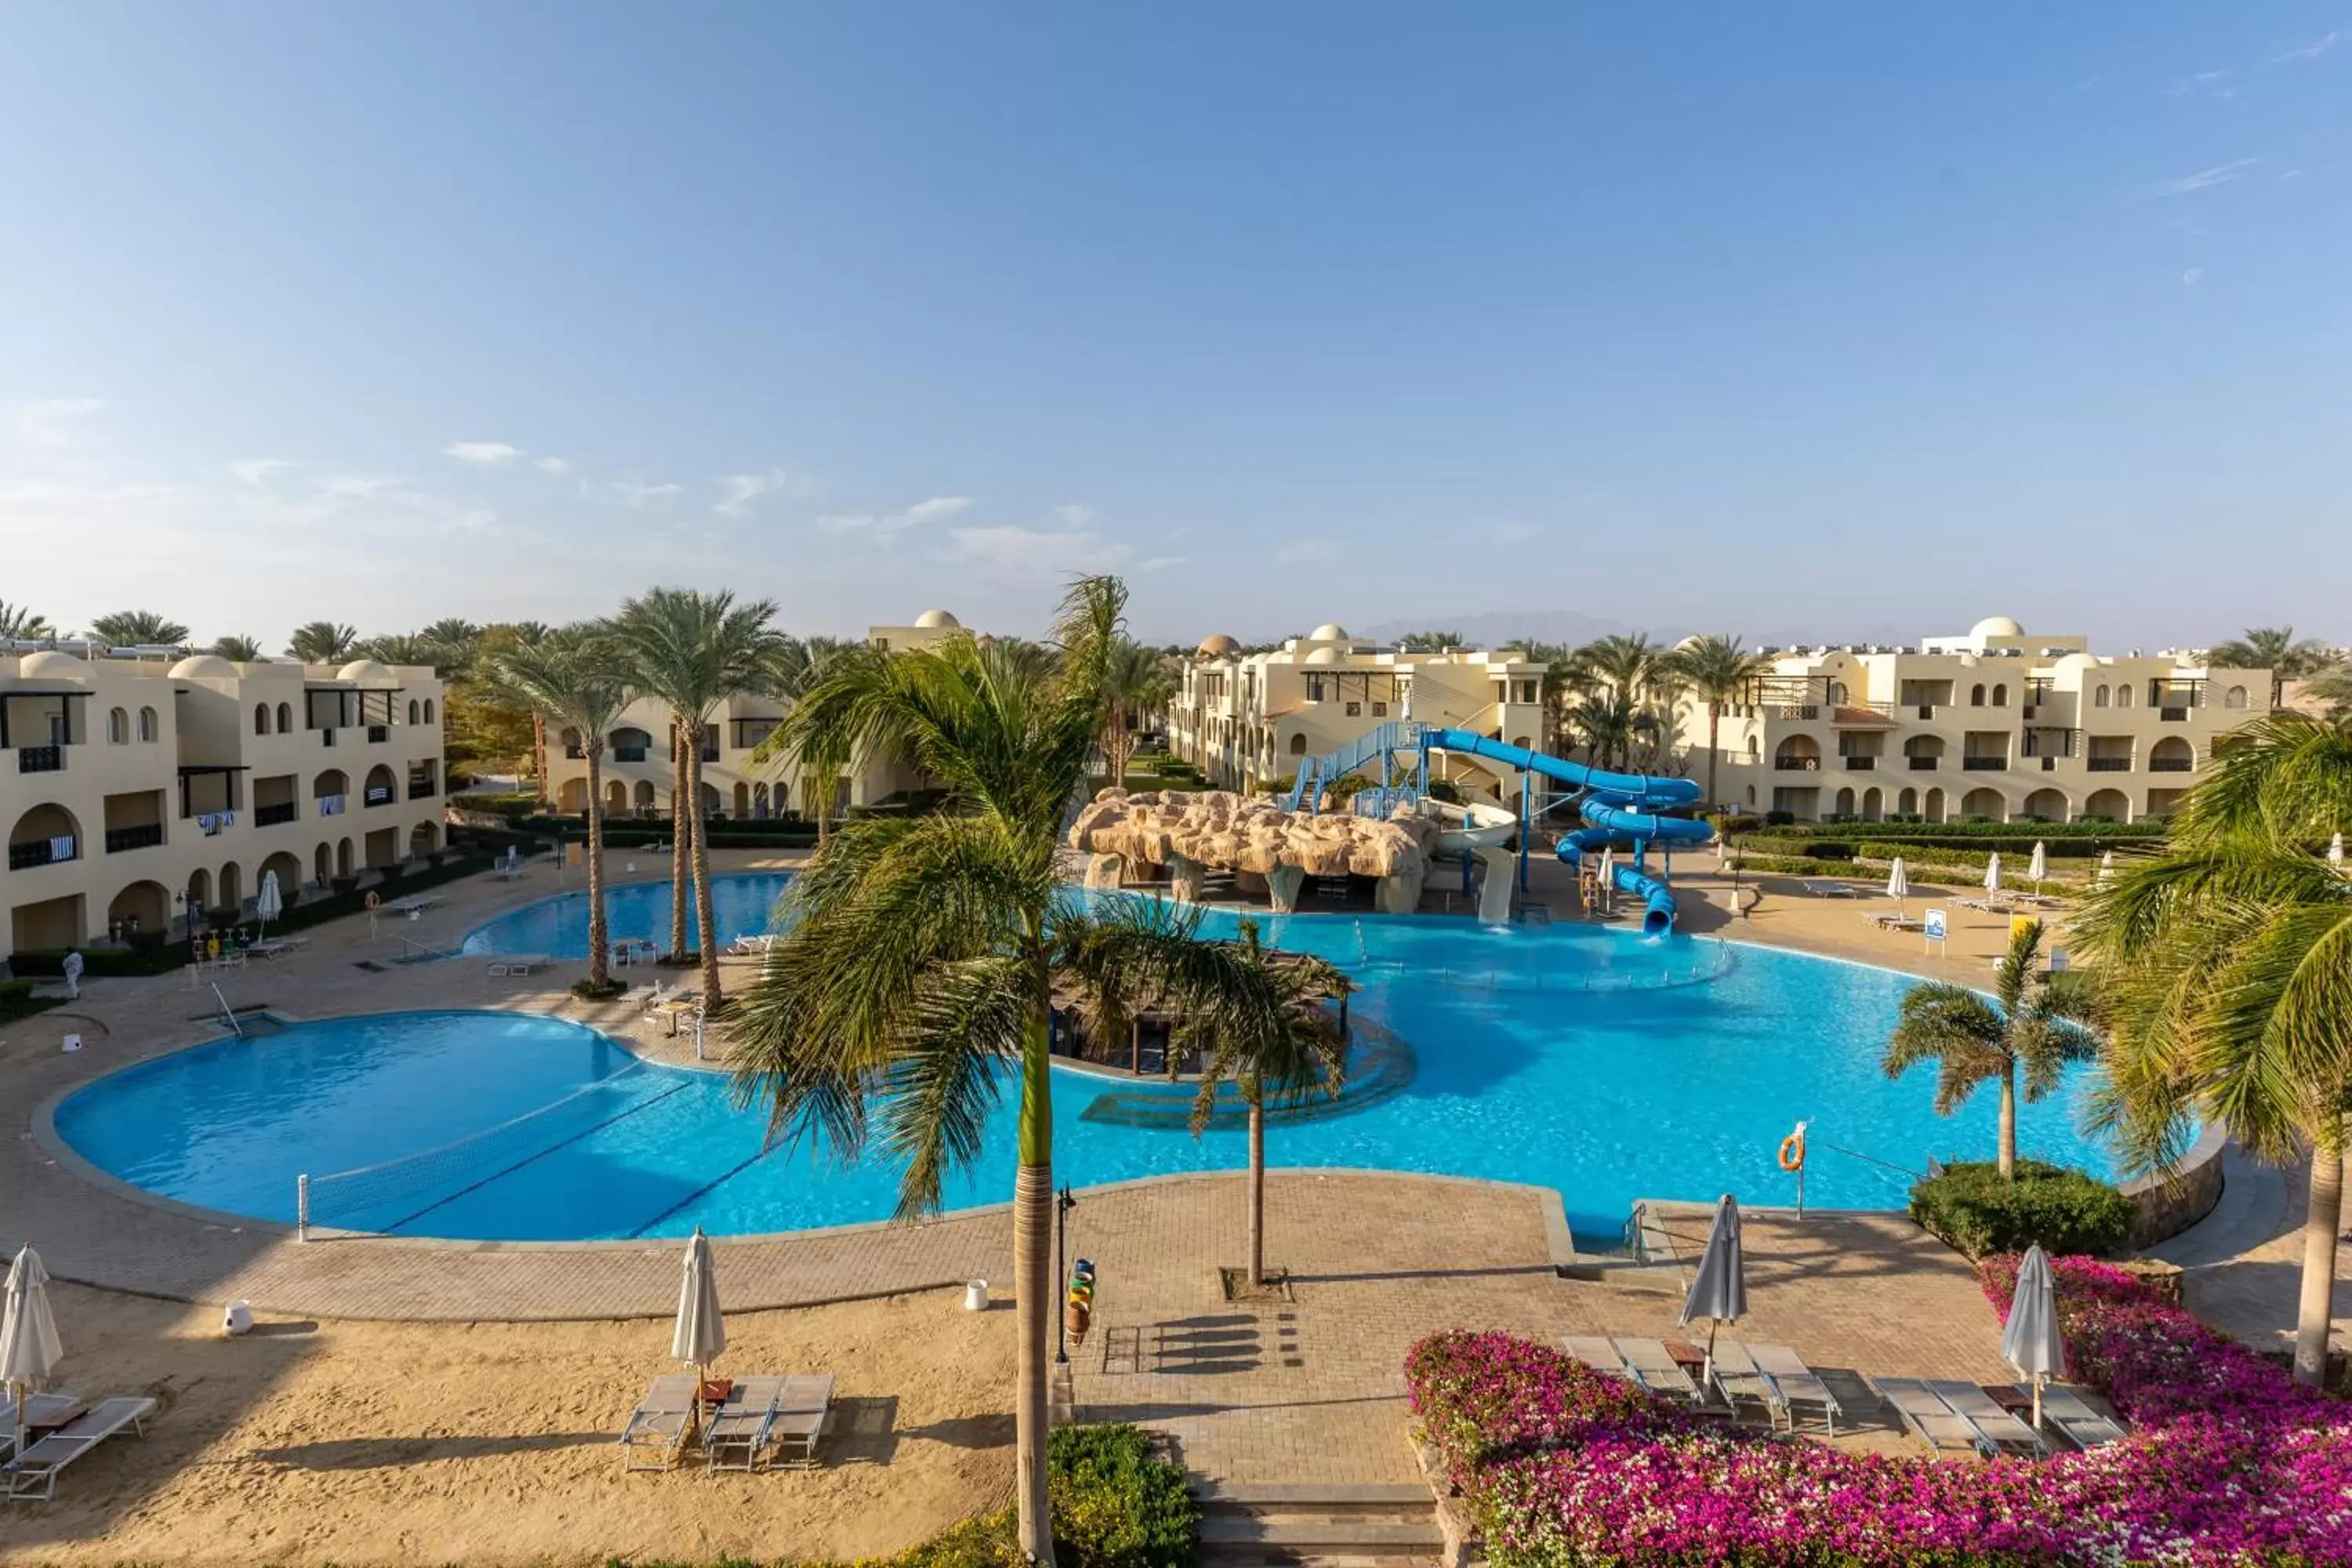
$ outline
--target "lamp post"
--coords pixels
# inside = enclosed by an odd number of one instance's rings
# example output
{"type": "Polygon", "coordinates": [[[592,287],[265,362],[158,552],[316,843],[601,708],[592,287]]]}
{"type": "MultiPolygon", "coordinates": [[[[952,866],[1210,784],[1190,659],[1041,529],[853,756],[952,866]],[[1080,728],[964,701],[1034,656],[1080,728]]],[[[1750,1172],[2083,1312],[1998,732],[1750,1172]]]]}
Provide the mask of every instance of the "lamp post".
{"type": "MultiPolygon", "coordinates": [[[[1056,1279],[1067,1288],[1066,1242],[1067,1215],[1076,1205],[1076,1199],[1066,1184],[1056,1195],[1056,1279]]],[[[1066,1339],[1067,1310],[1066,1307],[1055,1314],[1056,1337],[1055,1363],[1067,1365],[1066,1339]]]]}

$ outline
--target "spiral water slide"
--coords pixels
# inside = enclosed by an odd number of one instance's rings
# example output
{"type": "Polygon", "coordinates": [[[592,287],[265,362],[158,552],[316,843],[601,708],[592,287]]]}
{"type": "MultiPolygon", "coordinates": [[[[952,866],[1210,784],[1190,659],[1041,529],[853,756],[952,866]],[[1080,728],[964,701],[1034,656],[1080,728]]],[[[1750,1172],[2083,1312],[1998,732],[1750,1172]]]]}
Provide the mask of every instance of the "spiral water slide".
{"type": "Polygon", "coordinates": [[[1586,826],[1564,836],[1558,848],[1559,858],[1571,866],[1619,841],[1630,841],[1633,859],[1613,867],[1612,879],[1618,890],[1643,900],[1643,934],[1662,937],[1673,930],[1678,907],[1666,881],[1649,873],[1645,856],[1652,842],[1699,846],[1712,839],[1712,829],[1704,822],[1662,815],[1666,810],[1696,803],[1704,791],[1695,780],[1606,772],[1467,731],[1432,728],[1423,736],[1429,748],[1475,756],[1537,774],[1583,792],[1579,809],[1586,826]]]}

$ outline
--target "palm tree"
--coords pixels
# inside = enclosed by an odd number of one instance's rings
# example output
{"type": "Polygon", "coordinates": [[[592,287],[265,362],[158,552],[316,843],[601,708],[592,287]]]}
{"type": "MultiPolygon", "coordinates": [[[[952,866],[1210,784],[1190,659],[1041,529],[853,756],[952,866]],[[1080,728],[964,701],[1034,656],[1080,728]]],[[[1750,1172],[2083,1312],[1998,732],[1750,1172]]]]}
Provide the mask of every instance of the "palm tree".
{"type": "MultiPolygon", "coordinates": [[[[1059,1295],[1050,1277],[1053,1187],[1050,1033],[1055,968],[1094,923],[1126,921],[1129,953],[1191,939],[1153,931],[1129,900],[1100,917],[1063,898],[1055,872],[1062,816],[1085,789],[1103,719],[1105,665],[1122,622],[1126,590],[1113,578],[1078,581],[1062,601],[1060,668],[1046,677],[965,635],[893,657],[851,660],[816,683],[785,720],[783,746],[801,754],[870,755],[904,748],[950,792],[951,809],[911,819],[869,818],[844,825],[801,871],[785,894],[789,930],[728,1026],[744,1101],[766,1104],[772,1138],[813,1133],[849,1156],[873,1143],[906,1163],[899,1209],[908,1215],[939,1207],[944,1173],[979,1156],[985,1117],[1003,1088],[1017,1086],[1013,1279],[1018,1311],[1016,1430],[1020,1550],[1034,1563],[1054,1561],[1045,1498],[1046,1342],[1059,1295]]],[[[1180,965],[1141,963],[1138,994],[1180,965]]]]}
{"type": "Polygon", "coordinates": [[[188,627],[152,611],[131,610],[102,616],[91,621],[91,637],[101,642],[119,647],[182,646],[190,636],[188,627]]]}
{"type": "Polygon", "coordinates": [[[2324,643],[2313,638],[2295,639],[2292,626],[2263,628],[2249,628],[2242,638],[2226,642],[2208,650],[2208,664],[2218,668],[2270,670],[2272,684],[2270,706],[2274,710],[2282,706],[2285,682],[2316,672],[2329,663],[2333,653],[2324,643]]]}
{"type": "Polygon", "coordinates": [[[1717,783],[1719,721],[1726,706],[1742,699],[1770,668],[1770,660],[1742,649],[1740,636],[1709,635],[1694,638],[1675,649],[1669,657],[1697,700],[1707,704],[1708,721],[1706,796],[1710,805],[1721,806],[1717,783]]]}
{"type": "MultiPolygon", "coordinates": [[[[864,642],[817,635],[805,637],[786,637],[780,647],[772,679],[774,694],[795,704],[850,660],[879,656],[864,642]]],[[[852,759],[825,753],[820,742],[817,749],[796,752],[801,798],[814,815],[821,846],[830,836],[834,798],[839,779],[852,759]]],[[[768,766],[788,754],[783,743],[787,731],[780,725],[755,747],[751,760],[754,765],[768,766]]]]}
{"type": "Polygon", "coordinates": [[[737,606],[733,594],[657,588],[625,603],[613,625],[613,637],[640,689],[663,700],[671,709],[684,777],[673,783],[681,814],[680,834],[691,832],[689,871],[694,895],[704,1006],[715,1010],[721,1003],[719,960],[711,900],[707,832],[700,807],[703,736],[719,705],[735,693],[768,689],[780,651],[780,635],[767,625],[776,613],[773,601],[759,600],[737,606]]]}
{"type": "Polygon", "coordinates": [[[2339,659],[2318,670],[2310,678],[2306,689],[2311,697],[2327,704],[2331,717],[2339,720],[2352,716],[2352,660],[2339,659]]]}
{"type": "Polygon", "coordinates": [[[590,953],[587,988],[600,996],[612,992],[604,881],[601,764],[606,736],[630,701],[632,695],[617,676],[618,660],[593,637],[576,635],[530,642],[509,641],[486,655],[480,669],[489,684],[502,694],[578,731],[586,768],[586,817],[590,953]]]}
{"type": "Polygon", "coordinates": [[[1934,1105],[1937,1115],[1951,1116],[1984,1081],[1998,1079],[2000,1092],[1997,1163],[2000,1177],[2014,1179],[2016,1161],[2016,1114],[2021,1068],[2026,1101],[2039,1101],[2058,1087],[2067,1063],[2090,1059],[2095,1049],[2095,998],[2083,972],[2040,973],[2043,930],[2039,921],[2021,924],[1995,971],[1995,1002],[1965,986],[1944,982],[1925,983],[1907,993],[1881,1064],[1888,1079],[1898,1078],[1916,1065],[1931,1059],[1940,1065],[1934,1105]]]}
{"type": "Polygon", "coordinates": [[[56,634],[47,617],[25,606],[0,600],[0,642],[21,640],[29,641],[53,637],[56,634]]]}
{"type": "Polygon", "coordinates": [[[1465,645],[1460,633],[1445,630],[1426,630],[1403,634],[1396,640],[1399,652],[1442,653],[1461,648],[1465,645]]]}
{"type": "Polygon", "coordinates": [[[1595,765],[1606,768],[1620,749],[1630,753],[1639,711],[1633,700],[1618,691],[1603,687],[1590,690],[1567,714],[1568,726],[1580,738],[1595,765]]]}
{"type": "Polygon", "coordinates": [[[2093,890],[2075,925],[2076,940],[2112,978],[2113,1027],[2095,1124],[2116,1137],[2130,1163],[2141,1169],[2169,1169],[2195,1121],[2221,1125],[2253,1157],[2282,1168],[2309,1161],[2294,1376],[2315,1385],[2325,1377],[2352,1092],[2352,883],[2313,851],[2333,832],[2352,828],[2352,725],[2281,712],[2245,727],[2173,819],[2165,849],[2093,890]]]}
{"type": "Polygon", "coordinates": [[[431,666],[438,669],[437,658],[440,647],[420,634],[388,634],[371,637],[359,644],[353,651],[356,656],[369,658],[390,666],[431,666]]]}
{"type": "Polygon", "coordinates": [[[1107,784],[1115,787],[1124,783],[1127,765],[1133,753],[1135,730],[1151,715],[1162,710],[1174,696],[1178,684],[1166,661],[1154,649],[1123,637],[1111,649],[1106,665],[1104,695],[1106,705],[1100,747],[1106,763],[1107,784]]]}
{"type": "Polygon", "coordinates": [[[299,626],[290,637],[288,651],[289,657],[307,664],[340,664],[351,658],[358,642],[355,627],[325,620],[316,620],[299,626]]]}
{"type": "Polygon", "coordinates": [[[1638,703],[1664,654],[1643,635],[1612,635],[1583,646],[1573,657],[1573,661],[1588,683],[1602,685],[1630,701],[1638,703]]]}
{"type": "Polygon", "coordinates": [[[215,656],[238,663],[266,662],[257,639],[239,635],[226,635],[215,639],[209,650],[215,656]]]}
{"type": "Polygon", "coordinates": [[[1197,1138],[1213,1121],[1219,1086],[1230,1079],[1248,1110],[1248,1282],[1253,1289],[1265,1285],[1265,1107],[1270,1100],[1278,1105],[1318,1092],[1336,1098],[1343,1083],[1348,1044],[1345,1029],[1323,1003],[1353,989],[1342,973],[1325,961],[1303,955],[1289,963],[1273,963],[1261,946],[1258,921],[1244,919],[1235,942],[1196,942],[1176,954],[1182,964],[1167,977],[1167,991],[1186,1021],[1186,1032],[1208,1047],[1191,1125],[1197,1138]]]}

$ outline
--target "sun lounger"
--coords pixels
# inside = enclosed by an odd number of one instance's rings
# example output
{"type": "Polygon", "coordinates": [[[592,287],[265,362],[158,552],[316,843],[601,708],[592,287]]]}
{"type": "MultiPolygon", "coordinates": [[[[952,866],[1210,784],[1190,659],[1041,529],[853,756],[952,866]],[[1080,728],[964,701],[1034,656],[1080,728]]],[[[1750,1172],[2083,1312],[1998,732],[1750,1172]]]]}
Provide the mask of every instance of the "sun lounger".
{"type": "Polygon", "coordinates": [[[778,1398],[766,1439],[774,1448],[773,1463],[793,1468],[813,1468],[818,1462],[817,1451],[834,1393],[835,1380],[831,1373],[794,1375],[783,1379],[783,1389],[778,1398]]]}
{"type": "Polygon", "coordinates": [[[1843,1411],[1830,1387],[1790,1349],[1784,1346],[1749,1343],[1745,1347],[1755,1366],[1773,1384],[1788,1411],[1792,1426],[1798,1405],[1819,1406],[1829,1435],[1835,1436],[1835,1420],[1843,1411]]]}
{"type": "Polygon", "coordinates": [[[308,945],[308,939],[299,937],[277,937],[257,941],[250,944],[246,951],[250,956],[271,959],[299,951],[308,945]]]}
{"type": "Polygon", "coordinates": [[[1639,1379],[1612,1342],[1605,1336],[1570,1336],[1562,1341],[1563,1347],[1571,1358],[1605,1375],[1638,1384],[1639,1379]]]}
{"type": "Polygon", "coordinates": [[[1859,896],[1855,889],[1844,883],[1818,880],[1806,880],[1801,885],[1807,893],[1819,898],[1855,898],[1859,896]]]}
{"type": "Polygon", "coordinates": [[[158,1407],[152,1397],[127,1396],[109,1399],[30,1445],[9,1466],[7,1495],[10,1500],[52,1500],[58,1473],[127,1426],[143,1436],[143,1423],[158,1407]]]}
{"type": "Polygon", "coordinates": [[[772,1425],[787,1381],[783,1377],[765,1376],[736,1380],[729,1399],[711,1413],[702,1434],[708,1468],[752,1471],[768,1444],[772,1425]]]}
{"type": "Polygon", "coordinates": [[[740,956],[763,956],[771,950],[777,939],[773,935],[762,933],[744,933],[737,936],[727,950],[732,954],[740,956]]]}
{"type": "Polygon", "coordinates": [[[1976,1428],[1988,1452],[2006,1450],[2037,1454],[2048,1453],[2048,1442],[2027,1423],[2002,1407],[1979,1384],[1958,1380],[1935,1380],[1925,1383],[1927,1390],[1943,1400],[1958,1415],[1976,1428]]]}
{"type": "Polygon", "coordinates": [[[1720,1341],[1714,1346],[1710,1376],[1736,1420],[1743,1399],[1760,1405],[1771,1426],[1790,1425],[1787,1403],[1775,1384],[1758,1368],[1747,1346],[1736,1341],[1720,1341]]]}
{"type": "Polygon", "coordinates": [[[509,975],[515,976],[530,975],[535,968],[547,966],[552,961],[543,955],[503,955],[489,962],[488,972],[492,976],[509,975]]]}
{"type": "Polygon", "coordinates": [[[1642,1384],[1654,1394],[1696,1405],[1701,1401],[1699,1389],[1661,1341],[1618,1337],[1611,1342],[1642,1384]]]}
{"type": "Polygon", "coordinates": [[[2071,1388],[2054,1384],[2044,1386],[2042,1397],[2043,1421],[2076,1447],[2084,1450],[2122,1438],[2126,1432],[2117,1423],[2095,1410],[2071,1388]]]}
{"type": "Polygon", "coordinates": [[[1906,1427],[1934,1449],[1958,1448],[1974,1450],[1983,1447],[1983,1438],[1974,1425],[1957,1413],[1920,1379],[1879,1377],[1871,1380],[1872,1385],[1885,1402],[1894,1408],[1906,1427]]]}
{"type": "MultiPolygon", "coordinates": [[[[81,1414],[86,1406],[82,1397],[69,1394],[33,1394],[26,1402],[26,1426],[44,1430],[61,1426],[81,1414]]],[[[16,1413],[14,1398],[0,1385],[0,1466],[14,1457],[16,1436],[16,1413]]]]}
{"type": "Polygon", "coordinates": [[[688,1438],[696,1434],[697,1405],[697,1379],[691,1374],[672,1374],[657,1377],[632,1414],[618,1441],[624,1448],[625,1470],[672,1468],[688,1438]]]}

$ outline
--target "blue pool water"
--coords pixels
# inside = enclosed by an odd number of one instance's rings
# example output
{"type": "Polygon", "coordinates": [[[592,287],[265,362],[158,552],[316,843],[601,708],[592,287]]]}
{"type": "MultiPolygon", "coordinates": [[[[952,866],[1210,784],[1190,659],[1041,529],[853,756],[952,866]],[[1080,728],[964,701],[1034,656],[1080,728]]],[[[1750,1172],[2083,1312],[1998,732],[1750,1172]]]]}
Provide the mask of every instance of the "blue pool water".
{"type": "MultiPolygon", "coordinates": [[[[469,933],[459,949],[464,954],[513,953],[578,959],[589,956],[585,890],[577,889],[531,903],[491,920],[469,933]]],[[[710,883],[715,931],[720,944],[731,942],[738,935],[768,931],[772,909],[790,879],[788,873],[751,873],[713,877],[710,883]]],[[[607,889],[607,920],[611,942],[632,938],[653,939],[667,947],[670,926],[671,889],[668,880],[621,884],[607,889]]],[[[694,911],[689,896],[688,914],[689,934],[693,931],[694,911]]],[[[654,857],[639,863],[650,867],[654,857]]]]}
{"type": "MultiPolygon", "coordinates": [[[[1403,1091],[1344,1115],[1275,1126],[1267,1152],[1275,1165],[1370,1167],[1496,1178],[1557,1187],[1579,1231],[1613,1236],[1638,1196],[1789,1203],[1794,1184],[1774,1163],[1778,1142],[1799,1117],[1813,1121],[1806,1200],[1821,1206],[1900,1207],[1906,1179],[1828,1145],[1916,1169],[1929,1156],[1989,1156],[1996,1110],[1989,1090],[1949,1121],[1932,1114],[1932,1068],[1886,1082],[1876,1060],[1908,980],[1889,972],[1774,950],[1641,939],[1589,926],[1481,929],[1462,921],[1320,915],[1265,921],[1269,941],[1335,959],[1364,984],[1352,1005],[1412,1045],[1419,1071],[1403,1091]]],[[[323,1021],[187,1050],[96,1081],[59,1107],[58,1130],[86,1159],[118,1176],[184,1202],[280,1221],[292,1219],[296,1173],[343,1171],[458,1142],[457,1148],[313,1188],[316,1222],[436,1237],[527,1240],[762,1233],[887,1217],[896,1204],[897,1171],[877,1161],[846,1169],[811,1148],[763,1152],[762,1116],[735,1110],[725,1078],[644,1065],[593,1031],[552,1018],[499,1013],[429,1013],[323,1021]]],[[[1093,1100],[1136,1088],[1064,1068],[1055,1073],[1056,1177],[1077,1184],[1241,1165],[1243,1134],[1124,1126],[1084,1116],[1093,1100]]],[[[2020,1143],[2026,1153],[2105,1172],[2106,1157],[2075,1133],[2072,1092],[2021,1109],[2020,1143]]],[[[950,1207],[1003,1201],[1013,1164],[1009,1095],[988,1126],[984,1156],[950,1188],[950,1207]]],[[[530,936],[535,950],[562,951],[553,923],[530,936]]]]}

